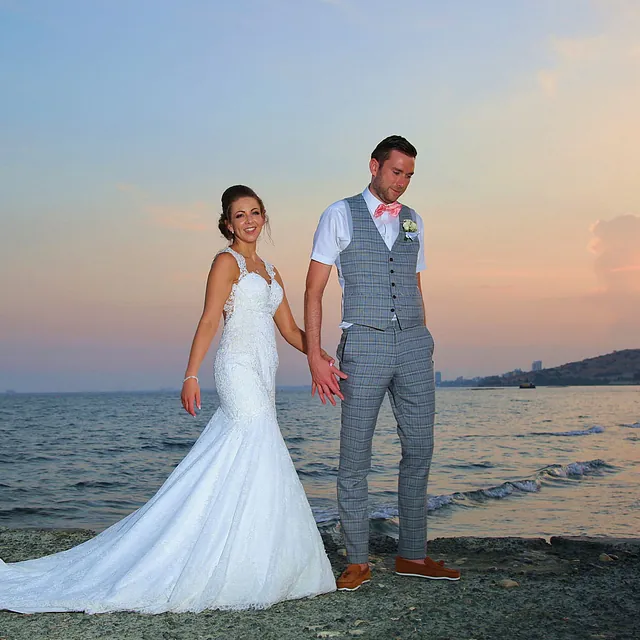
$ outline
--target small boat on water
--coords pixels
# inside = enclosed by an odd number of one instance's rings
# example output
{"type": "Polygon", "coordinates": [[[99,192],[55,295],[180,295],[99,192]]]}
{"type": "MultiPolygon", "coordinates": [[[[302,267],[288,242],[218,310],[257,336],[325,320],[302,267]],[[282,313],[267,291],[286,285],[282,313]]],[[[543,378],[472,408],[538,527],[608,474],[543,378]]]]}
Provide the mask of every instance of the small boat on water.
{"type": "Polygon", "coordinates": [[[535,384],[529,381],[528,381],[521,383],[519,386],[520,389],[534,389],[536,388],[535,384]]]}

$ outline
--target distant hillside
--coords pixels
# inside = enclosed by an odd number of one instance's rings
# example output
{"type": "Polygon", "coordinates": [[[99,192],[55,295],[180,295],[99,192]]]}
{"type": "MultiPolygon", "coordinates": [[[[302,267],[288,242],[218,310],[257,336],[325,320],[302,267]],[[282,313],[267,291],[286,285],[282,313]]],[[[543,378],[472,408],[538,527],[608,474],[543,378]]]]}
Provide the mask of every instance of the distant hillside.
{"type": "Polygon", "coordinates": [[[541,386],[564,385],[640,384],[640,349],[627,349],[603,355],[534,372],[533,371],[516,374],[506,374],[502,376],[492,376],[482,379],[478,385],[482,386],[507,386],[518,385],[524,382],[529,381],[541,386]]]}

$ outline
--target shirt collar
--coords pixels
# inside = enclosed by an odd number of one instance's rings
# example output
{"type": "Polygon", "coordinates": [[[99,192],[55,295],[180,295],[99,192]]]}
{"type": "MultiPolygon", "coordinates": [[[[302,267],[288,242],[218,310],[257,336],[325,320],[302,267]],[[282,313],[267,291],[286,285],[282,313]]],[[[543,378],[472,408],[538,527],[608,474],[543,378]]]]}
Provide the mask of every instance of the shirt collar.
{"type": "Polygon", "coordinates": [[[373,195],[368,186],[367,186],[362,193],[364,199],[372,216],[374,214],[377,207],[381,204],[384,204],[377,197],[373,195]]]}
{"type": "Polygon", "coordinates": [[[377,198],[370,190],[368,185],[362,193],[363,197],[372,217],[376,210],[379,205],[384,203],[377,198]]]}

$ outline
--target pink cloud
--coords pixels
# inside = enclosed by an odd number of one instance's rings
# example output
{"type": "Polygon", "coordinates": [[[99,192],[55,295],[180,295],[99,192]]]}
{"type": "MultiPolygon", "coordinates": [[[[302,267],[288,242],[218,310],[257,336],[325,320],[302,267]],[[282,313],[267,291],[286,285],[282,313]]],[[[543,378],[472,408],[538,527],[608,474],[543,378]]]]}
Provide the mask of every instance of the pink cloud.
{"type": "Polygon", "coordinates": [[[611,273],[621,272],[636,271],[640,271],[640,265],[631,265],[624,267],[620,267],[611,269],[611,273]]]}
{"type": "Polygon", "coordinates": [[[629,214],[619,216],[608,221],[600,220],[590,227],[593,237],[589,247],[596,257],[594,265],[595,270],[606,291],[623,293],[628,292],[640,293],[640,278],[638,274],[640,262],[640,216],[629,214]]]}
{"type": "Polygon", "coordinates": [[[626,214],[607,221],[600,220],[590,228],[593,235],[589,248],[595,255],[594,268],[601,284],[601,289],[590,297],[592,309],[599,313],[605,312],[608,316],[607,325],[611,334],[631,347],[637,346],[638,334],[638,324],[640,316],[640,215],[626,214]]]}
{"type": "Polygon", "coordinates": [[[136,185],[128,183],[118,183],[115,188],[120,192],[129,194],[138,207],[148,216],[148,222],[155,226],[183,231],[209,231],[215,229],[218,216],[212,205],[199,200],[189,204],[156,204],[151,202],[152,197],[136,185]]]}
{"type": "Polygon", "coordinates": [[[215,220],[216,214],[212,211],[210,206],[203,202],[196,202],[191,205],[183,206],[153,205],[145,205],[143,208],[145,212],[149,214],[151,223],[158,226],[185,231],[208,231],[215,228],[215,220]]]}

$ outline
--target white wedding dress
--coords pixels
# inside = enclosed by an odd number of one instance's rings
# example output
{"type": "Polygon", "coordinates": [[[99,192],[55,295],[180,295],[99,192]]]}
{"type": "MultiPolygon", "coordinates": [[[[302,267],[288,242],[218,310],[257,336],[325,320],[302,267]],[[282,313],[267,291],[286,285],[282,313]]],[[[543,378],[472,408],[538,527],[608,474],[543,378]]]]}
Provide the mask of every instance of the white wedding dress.
{"type": "Polygon", "coordinates": [[[248,272],[242,256],[226,248],[237,259],[241,274],[225,306],[225,324],[214,367],[220,406],[192,448],[155,495],[145,505],[94,538],[65,552],[9,565],[0,560],[0,608],[26,613],[54,611],[82,611],[93,613],[127,610],[149,613],[199,611],[210,609],[265,608],[281,600],[304,598],[335,590],[335,580],[310,508],[278,426],[275,407],[275,376],[278,360],[275,342],[273,315],[284,297],[271,265],[266,265],[271,283],[255,272],[248,272]]]}

